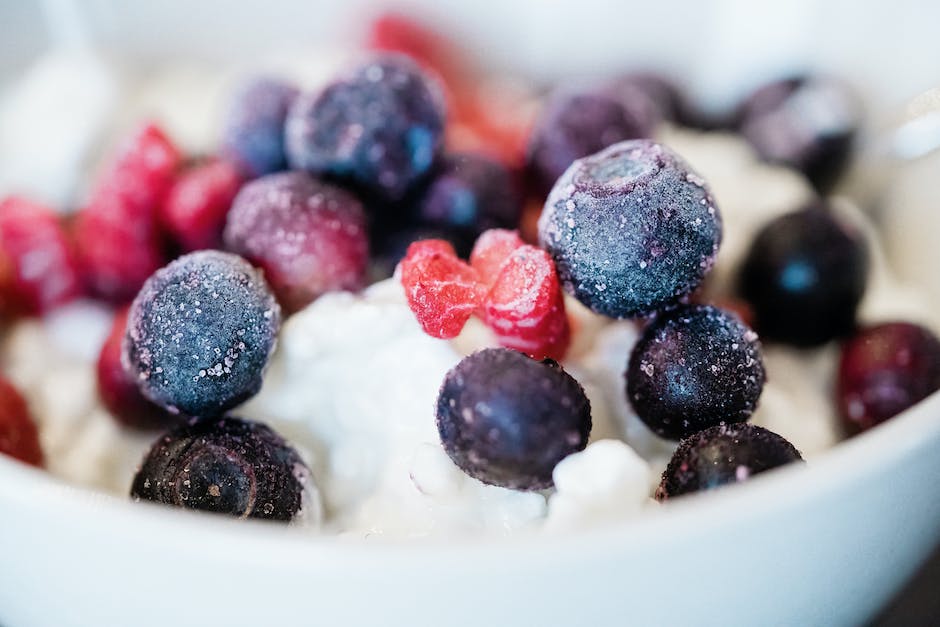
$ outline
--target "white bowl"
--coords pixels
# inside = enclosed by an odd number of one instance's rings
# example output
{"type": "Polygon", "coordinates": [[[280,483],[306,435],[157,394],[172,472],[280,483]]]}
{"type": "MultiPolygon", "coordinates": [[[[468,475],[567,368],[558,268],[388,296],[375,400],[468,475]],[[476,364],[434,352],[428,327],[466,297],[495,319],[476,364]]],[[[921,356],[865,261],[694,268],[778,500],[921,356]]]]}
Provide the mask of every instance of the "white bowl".
{"type": "MultiPolygon", "coordinates": [[[[311,536],[272,525],[235,521],[130,502],[62,484],[42,472],[0,458],[0,623],[12,627],[46,626],[287,625],[596,625],[852,625],[861,623],[886,602],[940,539],[940,396],[935,395],[918,406],[804,466],[779,470],[737,487],[678,500],[646,516],[580,534],[398,544],[380,539],[357,541],[311,536]]],[[[885,109],[926,88],[935,77],[902,64],[910,55],[937,55],[940,45],[930,34],[940,8],[877,4],[858,15],[855,3],[798,1],[758,10],[746,2],[683,3],[672,0],[614,8],[599,0],[568,3],[557,15],[538,1],[412,3],[447,17],[489,59],[545,75],[572,73],[578,68],[609,69],[623,59],[650,60],[691,80],[697,93],[715,106],[731,99],[760,72],[813,61],[857,78],[867,76],[873,103],[885,109]],[[890,36],[888,50],[858,34],[875,23],[890,36]]],[[[141,59],[158,54],[171,42],[174,54],[219,55],[219,42],[239,42],[241,54],[251,54],[277,33],[322,35],[354,9],[325,2],[199,3],[176,1],[122,9],[115,3],[89,3],[94,37],[141,59]]],[[[22,16],[25,4],[0,8],[22,16]]]]}

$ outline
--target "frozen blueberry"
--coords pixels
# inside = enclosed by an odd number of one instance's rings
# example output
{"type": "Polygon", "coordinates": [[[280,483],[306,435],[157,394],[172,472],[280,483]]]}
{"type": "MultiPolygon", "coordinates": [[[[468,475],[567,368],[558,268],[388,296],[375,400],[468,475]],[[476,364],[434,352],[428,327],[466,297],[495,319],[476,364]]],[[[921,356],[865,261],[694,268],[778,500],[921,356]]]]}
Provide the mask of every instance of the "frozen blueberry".
{"type": "Polygon", "coordinates": [[[610,82],[608,89],[637,119],[642,120],[645,128],[652,130],[662,121],[674,121],[679,119],[683,106],[684,98],[675,83],[663,75],[651,72],[638,71],[622,75],[610,82]]]}
{"type": "Polygon", "coordinates": [[[234,517],[289,521],[300,513],[305,504],[304,494],[311,481],[307,467],[295,450],[276,433],[264,424],[229,416],[205,419],[193,419],[167,433],[157,440],[145,457],[133,481],[130,494],[133,499],[152,501],[174,506],[230,515],[234,517]]]}
{"type": "Polygon", "coordinates": [[[358,68],[348,77],[329,85],[320,92],[301,96],[291,108],[286,125],[286,150],[291,167],[329,176],[355,184],[385,200],[397,200],[429,172],[441,148],[444,123],[443,101],[438,87],[414,62],[402,56],[386,55],[358,68]]]}
{"type": "Polygon", "coordinates": [[[539,242],[554,258],[564,289],[595,312],[617,318],[643,316],[674,304],[697,288],[713,264],[721,240],[722,226],[719,211],[705,183],[679,156],[663,145],[647,140],[634,140],[620,143],[574,163],[554,186],[539,220],[539,242]]]}
{"type": "Polygon", "coordinates": [[[222,153],[229,160],[237,164],[248,177],[255,177],[285,169],[287,165],[284,146],[284,129],[287,112],[299,93],[295,87],[283,81],[268,77],[262,77],[243,84],[233,96],[223,123],[222,153]]]}
{"type": "Polygon", "coordinates": [[[131,305],[123,349],[124,366],[137,378],[138,385],[145,396],[171,412],[195,416],[217,415],[251,397],[260,389],[263,373],[274,348],[280,323],[280,308],[260,272],[236,255],[215,251],[200,251],[180,257],[149,278],[131,305]]]}
{"type": "Polygon", "coordinates": [[[850,432],[855,433],[868,429],[887,420],[922,400],[940,388],[940,341],[933,333],[921,326],[909,323],[894,322],[881,324],[863,329],[846,341],[842,348],[837,387],[837,402],[843,422],[850,432]]]}
{"type": "Polygon", "coordinates": [[[681,441],[662,476],[662,480],[655,494],[656,499],[660,501],[698,491],[714,489],[724,485],[744,481],[756,474],[793,462],[803,461],[799,451],[787,440],[764,428],[746,423],[737,423],[716,426],[697,432],[681,441]]]}
{"type": "Polygon", "coordinates": [[[558,179],[575,160],[585,157],[624,140],[649,136],[652,131],[650,112],[646,109],[638,110],[626,107],[619,95],[605,90],[587,90],[583,91],[559,91],[552,95],[539,116],[531,133],[528,154],[528,168],[534,185],[539,193],[546,194],[558,179]]]}
{"type": "Polygon", "coordinates": [[[659,436],[677,440],[703,429],[722,423],[745,422],[754,412],[766,378],[757,334],[740,322],[736,316],[713,306],[693,305],[682,307],[659,316],[646,328],[631,354],[626,375],[628,399],[641,420],[659,436]]]}
{"type": "Polygon", "coordinates": [[[820,345],[834,338],[848,334],[854,327],[857,307],[864,293],[868,270],[867,248],[861,233],[841,219],[819,201],[803,209],[780,216],[765,226],[756,236],[742,265],[739,283],[740,294],[752,305],[756,318],[756,328],[763,338],[804,347],[820,345]]]}
{"type": "Polygon", "coordinates": [[[473,242],[484,231],[495,228],[517,228],[522,210],[521,201],[510,173],[503,165],[482,155],[470,153],[460,153],[446,156],[418,203],[418,213],[421,224],[451,230],[464,235],[464,239],[473,242]]]}
{"type": "Polygon", "coordinates": [[[520,490],[535,490],[552,487],[552,472],[556,464],[568,455],[585,448],[591,428],[590,404],[580,384],[552,360],[535,361],[518,352],[502,348],[480,350],[466,357],[446,375],[437,402],[437,425],[444,449],[458,467],[473,478],[488,484],[520,490]]]}
{"type": "Polygon", "coordinates": [[[303,172],[285,172],[265,176],[245,185],[237,195],[227,218],[224,236],[226,248],[241,255],[263,270],[282,307],[289,313],[299,310],[327,291],[362,289],[365,283],[369,258],[368,232],[365,213],[360,202],[349,193],[334,186],[320,182],[303,172]]]}
{"type": "Polygon", "coordinates": [[[738,130],[752,145],[763,159],[793,167],[803,172],[819,189],[826,190],[833,184],[845,168],[851,153],[852,144],[861,120],[861,112],[857,97],[844,82],[826,76],[801,76],[772,82],[761,87],[747,97],[738,110],[738,130]]]}

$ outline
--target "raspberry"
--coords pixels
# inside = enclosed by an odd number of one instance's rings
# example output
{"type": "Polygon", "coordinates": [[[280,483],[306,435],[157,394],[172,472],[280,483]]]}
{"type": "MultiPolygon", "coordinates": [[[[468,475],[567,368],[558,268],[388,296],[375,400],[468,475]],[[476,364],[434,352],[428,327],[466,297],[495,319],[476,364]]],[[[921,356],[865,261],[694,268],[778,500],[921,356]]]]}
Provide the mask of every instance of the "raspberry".
{"type": "Polygon", "coordinates": [[[570,341],[570,332],[560,285],[552,260],[545,251],[530,245],[523,244],[512,251],[501,265],[495,280],[486,295],[483,305],[484,320],[497,336],[501,345],[521,351],[536,359],[549,357],[557,360],[563,357],[570,341]]]}
{"type": "Polygon", "coordinates": [[[80,281],[76,258],[56,214],[49,208],[20,197],[11,196],[0,202],[0,312],[33,315],[42,314],[78,295],[80,291],[80,281]]]}
{"type": "Polygon", "coordinates": [[[471,265],[479,272],[481,279],[486,285],[491,286],[495,282],[504,263],[513,252],[525,244],[516,231],[501,229],[490,229],[482,234],[478,239],[473,249],[470,259],[471,265]]]}
{"type": "Polygon", "coordinates": [[[140,391],[135,380],[124,368],[121,362],[121,348],[126,329],[128,311],[125,307],[115,318],[110,333],[101,350],[97,364],[97,380],[99,396],[103,404],[117,421],[127,426],[144,429],[151,428],[168,428],[180,420],[146,399],[140,391]]]}
{"type": "Polygon", "coordinates": [[[367,47],[376,51],[404,53],[420,64],[438,73],[449,83],[459,79],[464,72],[459,50],[447,39],[423,24],[411,18],[395,12],[388,12],[380,15],[369,24],[366,40],[367,47]]]}
{"type": "Polygon", "coordinates": [[[185,252],[202,249],[221,248],[223,230],[227,214],[242,183],[242,177],[234,164],[224,160],[214,160],[195,167],[181,174],[173,184],[160,208],[160,220],[164,229],[169,233],[185,252]]]}
{"type": "Polygon", "coordinates": [[[94,294],[111,301],[122,302],[133,297],[147,278],[165,262],[157,217],[157,211],[171,185],[181,159],[180,153],[155,124],[146,124],[129,137],[97,181],[87,206],[79,213],[75,227],[75,239],[88,286],[94,294]]]}
{"type": "Polygon", "coordinates": [[[43,455],[40,447],[37,429],[24,399],[12,384],[0,376],[0,453],[8,455],[27,463],[37,466],[41,466],[43,462],[43,455]]]}
{"type": "Polygon", "coordinates": [[[478,272],[457,257],[452,245],[444,240],[423,240],[412,244],[400,265],[401,280],[411,309],[415,314],[423,330],[431,336],[442,339],[449,339],[457,336],[473,313],[480,306],[482,293],[478,272]]]}

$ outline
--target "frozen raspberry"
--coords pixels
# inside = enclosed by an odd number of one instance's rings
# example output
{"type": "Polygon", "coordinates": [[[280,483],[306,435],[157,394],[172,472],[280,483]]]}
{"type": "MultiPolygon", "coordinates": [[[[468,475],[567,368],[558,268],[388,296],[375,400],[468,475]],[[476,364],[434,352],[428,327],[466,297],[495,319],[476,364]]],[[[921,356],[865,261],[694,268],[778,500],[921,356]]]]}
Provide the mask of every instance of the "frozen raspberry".
{"type": "Polygon", "coordinates": [[[438,397],[436,414],[438,431],[444,449],[457,466],[468,475],[484,483],[520,490],[536,490],[553,486],[552,473],[557,463],[569,455],[585,448],[592,425],[590,403],[580,384],[552,360],[538,361],[506,348],[489,348],[469,355],[447,373],[438,397]]]}
{"type": "Polygon", "coordinates": [[[136,381],[124,368],[122,362],[122,343],[126,332],[127,308],[116,314],[111,331],[101,350],[97,364],[97,381],[99,397],[105,407],[118,422],[130,427],[144,429],[166,428],[178,422],[179,418],[167,412],[145,398],[140,391],[136,381]]]}
{"type": "Polygon", "coordinates": [[[223,514],[239,518],[253,518],[286,522],[295,518],[305,506],[305,492],[312,484],[309,470],[297,452],[280,436],[264,424],[227,416],[190,421],[165,434],[150,449],[134,479],[131,489],[132,499],[152,501],[172,506],[223,514]]]}
{"type": "Polygon", "coordinates": [[[160,216],[162,225],[184,252],[205,249],[221,248],[223,230],[227,214],[242,183],[242,175],[232,163],[224,160],[214,160],[197,166],[180,175],[171,187],[161,208],[160,216]]]}
{"type": "Polygon", "coordinates": [[[722,227],[719,211],[705,182],[679,156],[663,145],[647,140],[635,140],[620,143],[574,163],[552,189],[539,222],[540,243],[554,258],[564,289],[594,311],[606,316],[622,318],[643,316],[675,304],[698,288],[713,264],[721,241],[722,227]]]}
{"type": "Polygon", "coordinates": [[[287,167],[284,145],[284,127],[289,108],[300,93],[295,87],[278,79],[264,77],[255,79],[241,86],[232,97],[224,122],[221,152],[225,158],[239,167],[246,176],[255,177],[283,170],[287,167]]]}
{"type": "Polygon", "coordinates": [[[747,480],[755,475],[789,463],[803,461],[800,453],[790,442],[775,433],[755,425],[744,423],[718,425],[695,433],[682,440],[664,472],[655,496],[660,501],[694,492],[713,489],[747,480]]]}
{"type": "Polygon", "coordinates": [[[940,388],[940,340],[926,328],[911,323],[893,322],[862,329],[847,340],[842,349],[838,375],[837,402],[843,423],[852,434],[872,428],[914,405],[940,388]]]}
{"type": "Polygon", "coordinates": [[[413,243],[399,266],[401,279],[410,308],[415,314],[423,330],[433,337],[444,339],[456,337],[482,301],[482,289],[477,271],[457,257],[453,247],[450,243],[442,240],[426,240],[413,243]]]}
{"type": "Polygon", "coordinates": [[[551,96],[534,127],[529,148],[529,169],[537,190],[541,194],[546,194],[565,171],[576,160],[590,155],[621,141],[649,136],[652,130],[647,121],[636,112],[627,109],[619,99],[603,91],[584,91],[572,92],[562,91],[551,96]]]}
{"type": "Polygon", "coordinates": [[[369,23],[366,39],[366,46],[371,49],[384,52],[399,53],[407,55],[422,65],[432,69],[450,82],[463,75],[463,62],[454,44],[434,30],[414,18],[395,12],[388,12],[378,16],[369,23]]]}
{"type": "Polygon", "coordinates": [[[275,345],[280,323],[280,309],[261,272],[237,255],[215,251],[198,251],[178,258],[148,279],[131,305],[122,355],[124,366],[136,378],[138,386],[146,397],[171,412],[195,416],[217,415],[251,397],[260,389],[264,372],[275,345]]]}
{"type": "Polygon", "coordinates": [[[320,92],[299,97],[289,111],[286,127],[286,149],[290,167],[347,181],[386,201],[400,201],[410,189],[430,172],[442,145],[444,109],[438,86],[414,62],[404,56],[386,55],[356,69],[350,76],[329,85],[320,92]]]}
{"type": "Polygon", "coordinates": [[[678,440],[700,430],[722,423],[746,422],[756,408],[765,379],[760,345],[756,334],[731,314],[712,306],[692,305],[659,314],[645,330],[633,349],[626,372],[627,396],[636,413],[649,428],[661,437],[678,440]]]}
{"type": "Polygon", "coordinates": [[[29,464],[39,466],[43,465],[43,456],[39,441],[38,432],[25,401],[15,387],[4,378],[0,376],[0,454],[6,454],[29,464]]]}
{"type": "Polygon", "coordinates": [[[50,209],[20,197],[8,197],[0,202],[0,312],[8,314],[20,314],[35,315],[44,313],[78,295],[82,289],[76,258],[56,214],[50,209]]]}
{"type": "Polygon", "coordinates": [[[127,138],[97,181],[87,206],[79,213],[75,226],[75,238],[82,266],[88,286],[97,296],[117,302],[129,300],[136,294],[145,280],[164,263],[165,259],[158,221],[158,210],[172,184],[181,159],[180,154],[159,128],[148,123],[127,138]]]}
{"type": "Polygon", "coordinates": [[[224,235],[226,248],[243,256],[262,269],[283,308],[289,313],[299,310],[327,291],[361,289],[365,284],[369,258],[366,218],[362,205],[355,197],[340,188],[321,182],[302,172],[284,172],[265,176],[245,185],[238,194],[229,213],[224,235]]]}
{"type": "Polygon", "coordinates": [[[521,351],[536,359],[548,357],[559,359],[563,357],[570,340],[570,332],[560,285],[552,260],[545,251],[522,242],[514,231],[490,231],[481,238],[471,257],[471,264],[477,268],[485,285],[489,287],[482,305],[484,321],[495,333],[501,345],[521,351]]]}

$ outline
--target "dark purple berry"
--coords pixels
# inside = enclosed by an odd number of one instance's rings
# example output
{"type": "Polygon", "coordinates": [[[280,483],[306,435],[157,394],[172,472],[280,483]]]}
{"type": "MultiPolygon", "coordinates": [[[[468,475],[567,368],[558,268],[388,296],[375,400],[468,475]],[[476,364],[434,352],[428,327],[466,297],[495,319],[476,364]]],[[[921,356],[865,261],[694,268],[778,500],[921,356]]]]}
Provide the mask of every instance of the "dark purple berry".
{"type": "Polygon", "coordinates": [[[244,186],[236,197],[228,216],[224,234],[226,248],[243,256],[262,270],[285,311],[291,313],[304,307],[322,294],[329,291],[361,289],[365,284],[369,258],[368,232],[365,213],[361,204],[353,195],[334,186],[320,182],[303,172],[283,172],[262,177],[244,186]]]}
{"type": "Polygon", "coordinates": [[[862,329],[846,341],[842,348],[837,389],[837,404],[844,424],[851,433],[863,431],[881,423],[919,402],[940,388],[940,341],[933,333],[921,326],[909,323],[896,322],[882,324],[862,329]]]}
{"type": "Polygon", "coordinates": [[[692,305],[661,314],[646,328],[631,354],[626,375],[628,399],[641,420],[660,437],[678,440],[695,432],[723,423],[745,422],[755,409],[766,378],[757,334],[746,326],[734,315],[712,306],[692,305]]]}
{"type": "Polygon", "coordinates": [[[564,289],[598,314],[619,318],[643,316],[674,304],[697,288],[713,264],[721,240],[722,226],[719,212],[705,182],[677,155],[663,145],[647,140],[634,140],[614,145],[597,154],[577,161],[554,186],[539,221],[540,243],[554,258],[564,289]]]}
{"type": "Polygon", "coordinates": [[[528,153],[528,168],[538,192],[543,194],[548,192],[559,178],[575,160],[586,157],[621,141],[649,136],[654,128],[650,124],[652,118],[648,109],[636,110],[626,107],[619,95],[602,90],[572,92],[560,91],[552,95],[539,116],[532,131],[528,153]]]}
{"type": "Polygon", "coordinates": [[[857,97],[845,83],[830,77],[820,76],[801,76],[772,82],[761,87],[745,99],[738,112],[738,129],[764,160],[787,165],[803,172],[819,189],[826,190],[833,184],[845,168],[851,153],[852,144],[861,120],[861,112],[857,97]]]}
{"type": "Polygon", "coordinates": [[[255,177],[285,169],[287,165],[284,144],[284,130],[287,111],[300,93],[294,86],[274,78],[258,78],[241,86],[233,96],[224,119],[221,151],[226,158],[234,163],[249,177],[255,177]]]}
{"type": "Polygon", "coordinates": [[[682,440],[665,470],[655,496],[660,501],[697,491],[708,490],[747,480],[752,476],[792,462],[802,461],[801,454],[792,444],[777,434],[758,426],[746,423],[735,423],[715,426],[693,434],[682,440]]]}
{"type": "Polygon", "coordinates": [[[400,56],[383,56],[355,70],[349,77],[329,85],[320,92],[301,96],[295,103],[288,116],[286,131],[287,154],[291,167],[329,176],[352,183],[385,200],[398,200],[430,171],[441,148],[444,124],[443,102],[437,85],[411,60],[400,56]]]}
{"type": "Polygon", "coordinates": [[[300,513],[305,504],[305,492],[311,485],[309,470],[295,450],[276,433],[264,424],[233,417],[220,417],[205,419],[193,419],[170,431],[157,440],[145,457],[133,481],[130,494],[133,499],[152,501],[174,506],[230,515],[234,517],[289,521],[300,513]]]}
{"type": "Polygon", "coordinates": [[[123,349],[124,367],[136,377],[138,385],[145,396],[171,412],[195,416],[217,415],[251,397],[261,388],[262,376],[274,347],[280,323],[280,308],[261,273],[237,255],[215,251],[200,251],[180,257],[149,278],[131,305],[123,349]]]}
{"type": "Polygon", "coordinates": [[[451,230],[464,234],[465,238],[472,242],[484,231],[496,228],[517,229],[522,210],[521,201],[511,174],[503,165],[484,156],[471,153],[445,155],[441,165],[418,202],[418,218],[423,225],[451,230]]]}
{"type": "Polygon", "coordinates": [[[740,274],[740,293],[754,308],[757,329],[763,338],[804,347],[820,345],[830,340],[850,333],[854,327],[857,307],[864,293],[868,270],[867,247],[861,233],[823,205],[817,202],[804,209],[781,216],[769,223],[757,234],[743,263],[740,274]]]}
{"type": "Polygon", "coordinates": [[[620,76],[609,83],[608,89],[636,119],[643,121],[643,126],[651,131],[662,121],[676,121],[680,116],[684,99],[677,86],[665,76],[650,72],[635,72],[620,76]]]}
{"type": "Polygon", "coordinates": [[[480,350],[466,357],[446,375],[437,402],[437,425],[444,449],[458,467],[473,478],[488,484],[520,490],[536,490],[553,486],[552,472],[556,464],[568,455],[585,448],[591,428],[590,404],[580,384],[552,360],[536,361],[519,352],[502,348],[480,350]]]}

